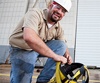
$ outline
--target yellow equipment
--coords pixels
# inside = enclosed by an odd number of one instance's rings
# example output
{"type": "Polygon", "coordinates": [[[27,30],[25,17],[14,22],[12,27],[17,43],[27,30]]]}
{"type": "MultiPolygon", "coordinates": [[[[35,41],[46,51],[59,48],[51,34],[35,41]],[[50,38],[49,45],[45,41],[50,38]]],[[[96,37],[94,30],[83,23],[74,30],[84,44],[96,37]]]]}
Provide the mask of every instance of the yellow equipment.
{"type": "Polygon", "coordinates": [[[59,62],[57,62],[56,67],[56,72],[54,78],[53,78],[47,83],[79,83],[77,82],[82,83],[89,83],[89,72],[87,68],[87,67],[80,63],[73,63],[70,65],[67,64],[63,65],[59,62]]]}

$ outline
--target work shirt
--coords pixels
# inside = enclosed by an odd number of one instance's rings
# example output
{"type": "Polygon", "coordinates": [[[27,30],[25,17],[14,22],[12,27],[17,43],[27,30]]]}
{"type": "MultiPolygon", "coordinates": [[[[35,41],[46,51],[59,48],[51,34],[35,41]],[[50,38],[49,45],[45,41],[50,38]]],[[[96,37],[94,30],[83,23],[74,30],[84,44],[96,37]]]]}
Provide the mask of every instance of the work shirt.
{"type": "Polygon", "coordinates": [[[60,23],[58,22],[55,24],[50,28],[48,28],[47,18],[48,12],[47,14],[47,9],[42,10],[35,8],[32,9],[25,14],[25,15],[21,20],[14,31],[13,32],[9,39],[9,44],[14,47],[16,47],[27,50],[32,50],[28,45],[23,38],[23,29],[27,27],[28,28],[30,28],[34,30],[44,42],[46,42],[50,40],[60,40],[65,41],[64,37],[63,33],[64,34],[61,25],[60,27],[60,23]]]}

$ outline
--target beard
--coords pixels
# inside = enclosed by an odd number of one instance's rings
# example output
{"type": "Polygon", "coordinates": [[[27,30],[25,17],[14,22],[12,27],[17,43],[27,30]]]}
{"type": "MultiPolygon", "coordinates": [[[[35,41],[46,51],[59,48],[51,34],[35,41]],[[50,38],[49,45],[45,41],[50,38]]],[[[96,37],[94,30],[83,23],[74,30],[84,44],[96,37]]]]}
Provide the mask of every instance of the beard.
{"type": "Polygon", "coordinates": [[[54,19],[52,16],[50,20],[53,22],[54,22],[56,23],[60,20],[54,19]]]}
{"type": "Polygon", "coordinates": [[[57,23],[60,19],[60,17],[59,17],[54,14],[52,14],[50,18],[51,21],[57,23]]]}

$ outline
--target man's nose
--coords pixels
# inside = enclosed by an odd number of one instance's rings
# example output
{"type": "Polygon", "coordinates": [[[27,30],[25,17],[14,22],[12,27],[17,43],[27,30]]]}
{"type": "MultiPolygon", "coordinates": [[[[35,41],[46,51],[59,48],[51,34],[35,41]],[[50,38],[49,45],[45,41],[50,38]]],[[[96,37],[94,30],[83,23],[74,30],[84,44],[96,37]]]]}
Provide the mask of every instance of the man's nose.
{"type": "Polygon", "coordinates": [[[59,8],[58,13],[62,15],[63,13],[61,8],[60,10],[59,8]]]}

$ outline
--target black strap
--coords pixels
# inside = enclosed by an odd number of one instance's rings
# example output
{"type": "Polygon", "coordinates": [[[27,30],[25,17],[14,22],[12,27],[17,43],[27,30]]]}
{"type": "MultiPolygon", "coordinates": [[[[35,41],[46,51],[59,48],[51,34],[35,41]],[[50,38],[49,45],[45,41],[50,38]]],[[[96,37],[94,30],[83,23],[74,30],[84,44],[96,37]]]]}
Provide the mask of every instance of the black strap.
{"type": "MultiPolygon", "coordinates": [[[[61,66],[60,64],[60,69],[63,74],[65,77],[64,81],[63,79],[62,82],[63,83],[64,83],[68,80],[70,79],[71,80],[75,80],[77,82],[78,79],[82,74],[85,78],[85,75],[86,69],[85,69],[83,64],[79,63],[73,63],[70,65],[67,64],[61,67],[61,66]],[[78,68],[79,68],[78,72],[79,71],[80,71],[80,75],[79,73],[78,77],[76,77],[73,79],[68,78],[67,75],[70,75],[72,77],[75,75],[72,71],[78,68]]],[[[89,83],[89,77],[87,73],[87,79],[86,80],[82,80],[82,83],[89,83]]]]}

